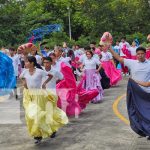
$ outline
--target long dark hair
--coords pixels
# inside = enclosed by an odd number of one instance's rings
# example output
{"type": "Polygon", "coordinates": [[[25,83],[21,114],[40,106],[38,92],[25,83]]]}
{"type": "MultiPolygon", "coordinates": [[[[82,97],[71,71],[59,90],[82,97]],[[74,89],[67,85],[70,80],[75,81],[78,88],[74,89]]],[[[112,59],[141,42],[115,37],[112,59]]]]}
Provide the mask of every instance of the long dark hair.
{"type": "Polygon", "coordinates": [[[37,63],[36,58],[33,56],[28,56],[27,59],[30,63],[34,63],[33,64],[36,68],[41,69],[43,70],[41,66],[37,63]]]}
{"type": "Polygon", "coordinates": [[[70,49],[67,54],[67,57],[70,57],[72,61],[73,60],[75,59],[74,51],[70,49]]]}

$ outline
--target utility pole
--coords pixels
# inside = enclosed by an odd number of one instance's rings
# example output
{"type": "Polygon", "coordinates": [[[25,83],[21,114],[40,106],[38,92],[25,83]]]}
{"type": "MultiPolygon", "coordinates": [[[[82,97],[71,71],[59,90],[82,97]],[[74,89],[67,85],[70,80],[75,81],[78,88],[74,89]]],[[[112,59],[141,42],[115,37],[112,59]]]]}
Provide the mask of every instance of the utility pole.
{"type": "Polygon", "coordinates": [[[71,30],[71,14],[70,7],[67,7],[68,11],[68,15],[69,27],[69,33],[70,41],[72,39],[71,30]]]}

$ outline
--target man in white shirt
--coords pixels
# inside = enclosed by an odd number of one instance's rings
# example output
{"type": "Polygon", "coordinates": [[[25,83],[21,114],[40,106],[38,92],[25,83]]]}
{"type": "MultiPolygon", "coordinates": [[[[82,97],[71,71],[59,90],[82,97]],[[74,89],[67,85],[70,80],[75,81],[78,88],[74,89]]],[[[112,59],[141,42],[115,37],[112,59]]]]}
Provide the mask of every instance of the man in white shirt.
{"type": "MultiPolygon", "coordinates": [[[[49,57],[45,57],[43,61],[44,67],[43,68],[45,71],[53,76],[51,80],[47,83],[46,88],[49,89],[56,94],[56,83],[58,80],[62,80],[63,78],[63,77],[62,73],[58,71],[51,67],[52,63],[52,59],[49,57]]],[[[44,81],[46,80],[45,78],[44,81]]],[[[47,76],[46,78],[48,78],[47,76]]]]}
{"type": "Polygon", "coordinates": [[[10,56],[9,56],[12,60],[13,61],[13,65],[15,72],[16,77],[18,77],[18,68],[20,64],[20,60],[18,55],[16,54],[15,53],[15,49],[14,48],[10,48],[9,51],[10,56]]]}
{"type": "MultiPolygon", "coordinates": [[[[9,51],[9,55],[11,56],[9,56],[12,60],[15,73],[16,78],[16,80],[19,75],[18,68],[19,70],[19,65],[21,65],[21,64],[18,54],[14,54],[16,53],[14,48],[10,48],[9,51]]],[[[17,86],[17,84],[14,91],[15,93],[16,99],[18,99],[17,90],[16,91],[17,86]]]]}
{"type": "Polygon", "coordinates": [[[150,140],[150,135],[149,130],[150,124],[149,119],[150,121],[149,112],[150,104],[149,100],[150,86],[150,61],[145,59],[146,53],[146,49],[142,47],[138,47],[136,50],[136,52],[137,60],[127,59],[122,58],[117,54],[110,48],[110,51],[116,59],[122,63],[130,68],[131,74],[132,79],[139,84],[141,88],[140,88],[131,80],[130,79],[128,83],[127,94],[127,107],[130,123],[130,125],[134,132],[135,132],[141,136],[145,137],[148,136],[148,138],[146,139],[150,140]]]}
{"type": "MultiPolygon", "coordinates": [[[[136,50],[136,52],[137,60],[128,59],[120,57],[119,55],[112,50],[112,48],[110,48],[110,51],[115,58],[121,63],[128,67],[130,69],[131,73],[132,80],[133,79],[139,81],[145,82],[149,82],[150,80],[150,61],[146,60],[145,56],[146,54],[146,49],[142,47],[138,47],[136,50]]],[[[142,87],[146,92],[150,93],[150,87],[142,87]]]]}

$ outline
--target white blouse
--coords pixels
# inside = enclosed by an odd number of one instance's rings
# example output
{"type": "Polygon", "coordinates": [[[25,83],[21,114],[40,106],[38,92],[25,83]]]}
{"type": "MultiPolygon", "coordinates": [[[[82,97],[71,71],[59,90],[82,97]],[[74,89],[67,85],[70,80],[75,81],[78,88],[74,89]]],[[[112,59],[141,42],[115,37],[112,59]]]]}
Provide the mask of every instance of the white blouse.
{"type": "Polygon", "coordinates": [[[72,58],[68,57],[63,58],[65,57],[60,57],[56,62],[55,66],[54,66],[56,70],[60,71],[61,69],[61,63],[64,62],[65,64],[71,68],[71,64],[70,66],[69,62],[71,59],[72,58]]]}
{"type": "MultiPolygon", "coordinates": [[[[84,54],[80,56],[79,61],[79,62],[83,63],[87,58],[86,54],[84,54]]],[[[94,54],[92,58],[97,59],[99,62],[99,56],[96,54],[94,54]]]]}
{"type": "Polygon", "coordinates": [[[93,56],[91,59],[85,58],[83,61],[84,69],[96,69],[96,65],[100,65],[101,64],[99,60],[94,58],[93,56]]]}
{"type": "Polygon", "coordinates": [[[27,87],[30,89],[40,89],[42,86],[42,82],[43,78],[45,78],[48,74],[43,70],[36,68],[34,73],[32,76],[29,72],[29,69],[23,69],[25,70],[21,73],[20,78],[25,78],[26,79],[27,87]]]}
{"type": "Polygon", "coordinates": [[[111,53],[109,52],[102,52],[101,54],[102,56],[101,61],[108,61],[113,58],[111,53]]]}

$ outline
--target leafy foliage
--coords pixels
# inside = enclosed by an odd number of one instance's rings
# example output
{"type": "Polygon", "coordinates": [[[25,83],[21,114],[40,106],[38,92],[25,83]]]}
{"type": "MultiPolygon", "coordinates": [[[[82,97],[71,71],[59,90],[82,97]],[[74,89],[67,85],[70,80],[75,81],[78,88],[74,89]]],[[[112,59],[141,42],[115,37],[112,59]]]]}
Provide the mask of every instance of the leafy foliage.
{"type": "Polygon", "coordinates": [[[130,42],[135,37],[139,38],[141,42],[145,40],[146,35],[149,34],[150,24],[150,5],[147,0],[84,0],[23,0],[1,0],[0,7],[0,46],[11,45],[15,45],[23,43],[27,41],[27,36],[30,32],[32,30],[45,25],[58,23],[62,25],[63,29],[62,32],[50,34],[50,35],[45,37],[45,40],[48,40],[49,45],[54,45],[61,42],[65,41],[70,42],[71,45],[76,43],[82,45],[89,43],[90,41],[99,40],[99,38],[103,32],[107,31],[111,32],[115,40],[122,36],[126,35],[130,42]],[[69,10],[71,15],[71,20],[72,36],[74,40],[70,41],[68,35],[69,26],[68,25],[68,14],[69,10]],[[73,41],[76,40],[77,42],[73,41]]]}

